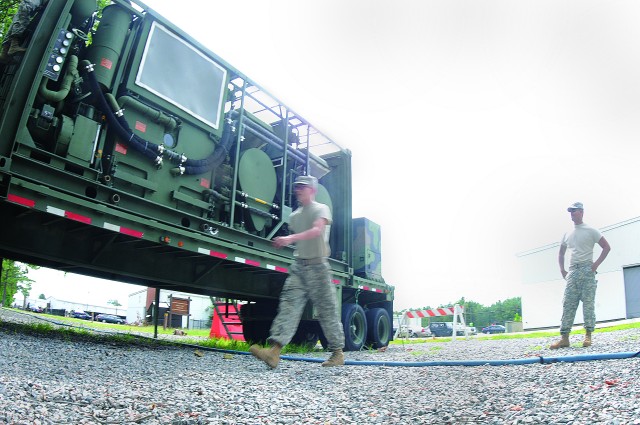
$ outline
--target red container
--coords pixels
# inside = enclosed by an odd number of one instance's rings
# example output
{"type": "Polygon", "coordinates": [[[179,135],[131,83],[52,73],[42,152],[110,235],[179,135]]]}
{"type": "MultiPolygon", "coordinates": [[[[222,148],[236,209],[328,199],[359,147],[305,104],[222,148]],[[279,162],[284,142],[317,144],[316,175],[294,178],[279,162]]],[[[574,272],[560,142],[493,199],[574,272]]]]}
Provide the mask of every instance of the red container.
{"type": "Polygon", "coordinates": [[[210,334],[210,338],[219,338],[232,339],[244,341],[241,321],[239,315],[239,305],[222,303],[215,303],[214,313],[212,319],[212,324],[210,334]]]}

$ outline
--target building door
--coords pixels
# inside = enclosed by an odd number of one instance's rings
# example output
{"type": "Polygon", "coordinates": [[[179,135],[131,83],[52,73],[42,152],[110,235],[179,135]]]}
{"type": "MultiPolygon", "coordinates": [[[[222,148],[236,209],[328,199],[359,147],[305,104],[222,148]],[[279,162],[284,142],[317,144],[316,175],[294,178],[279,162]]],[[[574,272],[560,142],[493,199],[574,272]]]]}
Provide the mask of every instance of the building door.
{"type": "Polygon", "coordinates": [[[635,266],[637,267],[623,268],[624,274],[625,296],[626,302],[626,317],[627,319],[640,317],[640,266],[635,266]]]}

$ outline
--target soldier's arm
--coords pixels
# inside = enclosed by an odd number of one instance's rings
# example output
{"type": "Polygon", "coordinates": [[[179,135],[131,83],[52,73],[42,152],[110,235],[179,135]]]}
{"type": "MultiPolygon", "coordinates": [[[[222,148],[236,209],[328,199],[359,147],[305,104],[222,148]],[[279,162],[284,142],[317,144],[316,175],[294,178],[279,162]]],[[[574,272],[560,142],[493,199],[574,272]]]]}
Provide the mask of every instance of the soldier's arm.
{"type": "Polygon", "coordinates": [[[563,278],[566,278],[567,272],[565,269],[565,255],[567,247],[566,245],[562,244],[561,243],[558,258],[561,273],[563,278]]]}
{"type": "Polygon", "coordinates": [[[593,271],[595,272],[599,266],[605,259],[609,253],[611,249],[611,248],[607,240],[603,237],[602,236],[598,242],[598,243],[602,249],[602,251],[599,256],[597,260],[593,263],[592,268],[593,271]]]}

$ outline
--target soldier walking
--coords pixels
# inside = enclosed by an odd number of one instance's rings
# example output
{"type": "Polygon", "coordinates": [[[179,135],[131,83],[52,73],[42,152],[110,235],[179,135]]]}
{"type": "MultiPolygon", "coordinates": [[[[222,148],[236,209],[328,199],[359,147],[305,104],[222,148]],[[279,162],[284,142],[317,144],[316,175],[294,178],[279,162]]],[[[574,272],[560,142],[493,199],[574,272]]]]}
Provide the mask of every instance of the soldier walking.
{"type": "Polygon", "coordinates": [[[273,245],[279,248],[295,243],[294,257],[297,259],[290,269],[290,274],[285,282],[280,298],[278,312],[272,324],[268,341],[272,347],[264,348],[253,344],[249,350],[255,357],[263,361],[272,369],[278,365],[282,348],[291,341],[296,331],[308,299],[312,302],[318,313],[321,327],[326,339],[332,356],[321,365],[327,367],[344,365],[344,334],[337,310],[336,292],[330,280],[328,257],[330,253],[328,242],[331,220],[331,212],[327,205],[315,201],[318,183],[314,176],[299,176],[294,183],[294,191],[300,206],[290,215],[290,228],[296,233],[274,238],[273,245]]]}

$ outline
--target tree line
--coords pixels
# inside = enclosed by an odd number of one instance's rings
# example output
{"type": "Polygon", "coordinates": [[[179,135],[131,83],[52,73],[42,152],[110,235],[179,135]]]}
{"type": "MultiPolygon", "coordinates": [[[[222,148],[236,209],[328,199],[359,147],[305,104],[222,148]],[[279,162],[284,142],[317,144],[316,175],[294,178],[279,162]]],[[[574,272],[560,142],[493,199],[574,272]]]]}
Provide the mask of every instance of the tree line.
{"type": "MultiPolygon", "coordinates": [[[[489,306],[485,306],[479,303],[472,301],[468,301],[463,298],[453,303],[434,307],[429,306],[416,308],[395,312],[395,315],[402,317],[406,311],[413,310],[428,310],[437,308],[450,307],[459,303],[463,308],[465,323],[469,326],[473,326],[479,329],[494,324],[503,324],[509,321],[522,321],[522,315],[521,297],[510,298],[503,301],[498,301],[489,306]]],[[[435,317],[422,319],[422,325],[425,326],[430,322],[453,322],[453,316],[439,316],[435,317]]]]}

